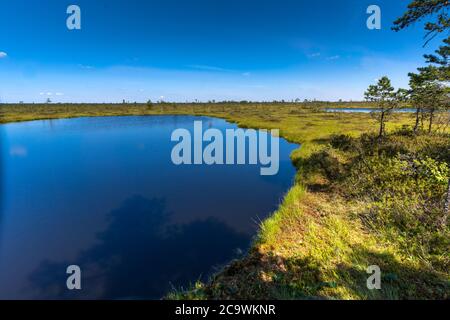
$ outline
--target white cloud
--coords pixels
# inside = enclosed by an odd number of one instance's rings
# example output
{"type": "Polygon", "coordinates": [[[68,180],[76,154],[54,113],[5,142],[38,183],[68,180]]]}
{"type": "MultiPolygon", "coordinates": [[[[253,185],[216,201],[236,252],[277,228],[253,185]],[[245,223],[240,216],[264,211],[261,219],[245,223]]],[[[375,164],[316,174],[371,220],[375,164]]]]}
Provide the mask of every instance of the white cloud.
{"type": "Polygon", "coordinates": [[[251,76],[251,72],[246,72],[248,71],[243,72],[239,70],[233,69],[228,69],[215,66],[205,65],[188,65],[187,67],[192,69],[196,69],[196,70],[213,72],[228,73],[240,74],[245,77],[247,77],[251,76]]]}
{"type": "Polygon", "coordinates": [[[78,64],[78,68],[79,67],[83,69],[87,69],[89,70],[94,69],[94,67],[89,65],[78,64]]]}
{"type": "Polygon", "coordinates": [[[65,93],[57,92],[56,93],[50,92],[40,92],[39,95],[44,96],[44,95],[51,96],[53,95],[58,96],[63,96],[64,94],[65,93]]]}
{"type": "Polygon", "coordinates": [[[309,58],[315,58],[321,56],[321,53],[317,52],[318,53],[313,53],[308,55],[309,58]]]}
{"type": "Polygon", "coordinates": [[[10,150],[10,155],[14,157],[26,157],[28,153],[28,151],[26,147],[22,146],[12,146],[10,150]]]}
{"type": "Polygon", "coordinates": [[[327,57],[327,61],[328,59],[330,61],[339,59],[341,57],[338,55],[333,56],[327,57]]]}
{"type": "Polygon", "coordinates": [[[212,71],[225,72],[232,71],[220,67],[205,65],[189,65],[188,67],[190,68],[207,71],[212,71]]]}
{"type": "Polygon", "coordinates": [[[0,60],[2,58],[6,58],[7,57],[7,53],[2,51],[0,51],[0,60]]]}
{"type": "Polygon", "coordinates": [[[323,55],[319,52],[315,52],[313,53],[307,55],[307,56],[309,59],[322,58],[327,61],[331,61],[340,59],[341,57],[340,55],[326,56],[323,55]]]}

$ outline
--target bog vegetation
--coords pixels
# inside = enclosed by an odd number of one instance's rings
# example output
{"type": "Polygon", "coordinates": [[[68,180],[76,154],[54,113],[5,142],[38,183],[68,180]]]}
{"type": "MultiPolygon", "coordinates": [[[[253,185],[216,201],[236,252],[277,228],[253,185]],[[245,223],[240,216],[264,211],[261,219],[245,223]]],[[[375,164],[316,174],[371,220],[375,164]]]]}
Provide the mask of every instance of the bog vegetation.
{"type": "MultiPolygon", "coordinates": [[[[172,293],[169,297],[210,298],[328,298],[361,299],[374,298],[397,299],[425,298],[430,299],[447,299],[450,292],[449,278],[450,256],[449,206],[450,200],[450,136],[448,130],[450,65],[450,38],[446,38],[435,54],[424,56],[428,65],[410,74],[410,90],[394,89],[388,77],[383,76],[376,85],[370,85],[364,96],[379,109],[374,114],[378,127],[377,133],[365,133],[356,137],[346,134],[334,135],[315,143],[314,148],[307,144],[294,160],[299,169],[298,182],[286,197],[278,212],[263,223],[259,236],[247,257],[232,263],[205,285],[198,283],[189,291],[172,293]],[[415,121],[388,133],[386,126],[395,110],[405,105],[415,108],[415,121]],[[366,268],[371,265],[378,265],[383,272],[382,286],[380,290],[368,290],[366,268]]],[[[395,22],[394,30],[399,31],[418,21],[431,17],[436,19],[425,24],[427,42],[449,28],[450,22],[447,12],[450,5],[447,0],[413,0],[405,14],[395,22]]]]}
{"type": "MultiPolygon", "coordinates": [[[[410,89],[394,89],[388,77],[380,75],[379,81],[366,90],[366,103],[285,102],[267,103],[236,102],[175,104],[162,102],[141,104],[126,103],[117,105],[70,105],[56,104],[0,106],[0,120],[4,122],[84,116],[184,114],[205,115],[223,118],[249,128],[280,129],[281,137],[303,145],[290,156],[298,170],[295,183],[275,213],[261,224],[261,229],[246,256],[231,262],[206,283],[197,283],[188,288],[170,293],[167,298],[209,299],[213,298],[250,299],[336,298],[341,299],[367,299],[372,298],[403,299],[407,298],[448,299],[450,291],[450,239],[449,216],[450,190],[450,123],[448,83],[450,79],[449,59],[450,51],[450,37],[434,54],[425,56],[427,66],[410,73],[410,89]],[[382,273],[381,290],[369,290],[366,285],[367,269],[371,265],[379,266],[382,273]],[[325,112],[324,107],[373,107],[373,114],[325,112]],[[403,108],[414,108],[414,113],[394,112],[403,108]]],[[[411,3],[406,14],[395,22],[395,29],[400,30],[421,19],[429,19],[425,26],[428,33],[427,41],[447,30],[450,23],[447,13],[448,1],[418,0],[411,3]]]]}

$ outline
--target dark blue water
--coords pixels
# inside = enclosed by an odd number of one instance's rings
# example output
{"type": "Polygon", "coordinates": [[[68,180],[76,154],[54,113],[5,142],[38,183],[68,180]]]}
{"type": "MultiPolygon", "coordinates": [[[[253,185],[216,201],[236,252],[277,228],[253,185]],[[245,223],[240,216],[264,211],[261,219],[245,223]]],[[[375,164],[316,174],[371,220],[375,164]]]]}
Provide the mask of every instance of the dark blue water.
{"type": "Polygon", "coordinates": [[[299,146],[280,140],[280,172],[274,176],[260,176],[259,165],[195,166],[174,166],[169,155],[175,143],[170,141],[171,132],[177,128],[193,129],[193,120],[203,120],[204,126],[223,130],[237,126],[218,119],[183,116],[166,116],[161,117],[121,117],[87,118],[16,123],[0,126],[3,169],[0,220],[0,298],[49,299],[81,298],[96,299],[158,299],[174,287],[186,286],[199,279],[203,279],[248,248],[259,222],[276,209],[283,195],[291,185],[295,172],[288,155],[299,146]],[[66,267],[73,264],[81,267],[82,290],[69,291],[66,286],[66,267]]]}

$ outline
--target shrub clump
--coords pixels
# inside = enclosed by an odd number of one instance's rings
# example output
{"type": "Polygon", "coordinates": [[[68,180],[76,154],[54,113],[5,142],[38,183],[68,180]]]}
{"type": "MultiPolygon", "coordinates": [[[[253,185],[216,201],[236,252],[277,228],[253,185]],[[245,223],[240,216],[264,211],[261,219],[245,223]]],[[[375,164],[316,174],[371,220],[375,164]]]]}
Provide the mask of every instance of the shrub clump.
{"type": "MultiPolygon", "coordinates": [[[[378,144],[372,153],[361,153],[355,156],[348,166],[343,181],[339,186],[343,194],[347,197],[365,204],[365,209],[359,214],[366,226],[396,242],[408,253],[425,257],[438,268],[448,268],[449,264],[448,252],[450,235],[448,222],[446,218],[449,213],[444,213],[444,203],[450,176],[450,163],[440,157],[432,158],[429,154],[436,154],[431,150],[442,148],[442,144],[427,144],[422,149],[420,141],[408,144],[401,141],[397,134],[382,142],[373,142],[378,144]]],[[[363,152],[369,138],[362,136],[359,142],[363,152]]]]}

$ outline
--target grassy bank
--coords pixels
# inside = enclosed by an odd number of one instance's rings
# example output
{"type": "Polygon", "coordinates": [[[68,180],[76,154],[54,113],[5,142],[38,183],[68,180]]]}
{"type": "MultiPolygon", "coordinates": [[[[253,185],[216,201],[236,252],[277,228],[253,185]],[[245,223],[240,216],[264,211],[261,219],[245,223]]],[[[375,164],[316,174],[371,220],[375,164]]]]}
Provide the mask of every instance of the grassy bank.
{"type": "Polygon", "coordinates": [[[135,115],[174,114],[212,114],[224,116],[255,116],[258,118],[264,118],[264,113],[276,120],[275,115],[281,116],[289,114],[293,115],[310,111],[319,111],[325,108],[356,108],[360,107],[367,108],[373,107],[373,104],[367,103],[327,103],[312,102],[308,103],[279,103],[275,104],[267,103],[227,103],[205,104],[201,103],[185,104],[159,103],[150,105],[133,103],[125,104],[0,104],[0,123],[45,119],[69,118],[73,117],[135,115]]]}
{"type": "Polygon", "coordinates": [[[441,207],[450,161],[450,136],[446,133],[414,136],[404,126],[414,124],[413,114],[394,114],[387,128],[392,133],[381,142],[370,135],[377,130],[377,124],[369,114],[356,113],[352,114],[323,112],[318,104],[158,104],[154,105],[126,104],[119,105],[0,105],[0,122],[7,122],[89,116],[184,114],[215,116],[234,122],[243,127],[279,129],[283,138],[303,145],[290,156],[298,169],[296,183],[288,193],[277,211],[264,222],[247,256],[231,263],[206,284],[198,284],[189,291],[171,293],[168,298],[251,299],[331,298],[346,299],[390,298],[449,298],[449,223],[441,223],[441,207]],[[368,290],[366,286],[367,267],[371,265],[378,265],[382,272],[382,290],[368,290]]]}
{"type": "Polygon", "coordinates": [[[450,162],[450,136],[443,135],[432,137],[421,136],[413,138],[402,133],[395,133],[386,138],[384,142],[367,141],[363,138],[346,138],[348,145],[336,143],[340,138],[332,138],[323,149],[300,159],[298,184],[291,189],[278,211],[263,223],[260,233],[247,257],[229,265],[206,285],[198,284],[196,288],[186,293],[176,293],[170,298],[249,299],[253,298],[292,299],[447,299],[450,291],[449,282],[449,242],[450,236],[448,224],[441,224],[443,198],[449,173],[448,166],[450,162]],[[382,272],[381,290],[368,290],[366,286],[367,275],[366,268],[372,265],[378,265],[382,272]],[[410,160],[418,165],[416,169],[409,167],[410,160]],[[427,159],[419,164],[417,159],[427,159]]]}

